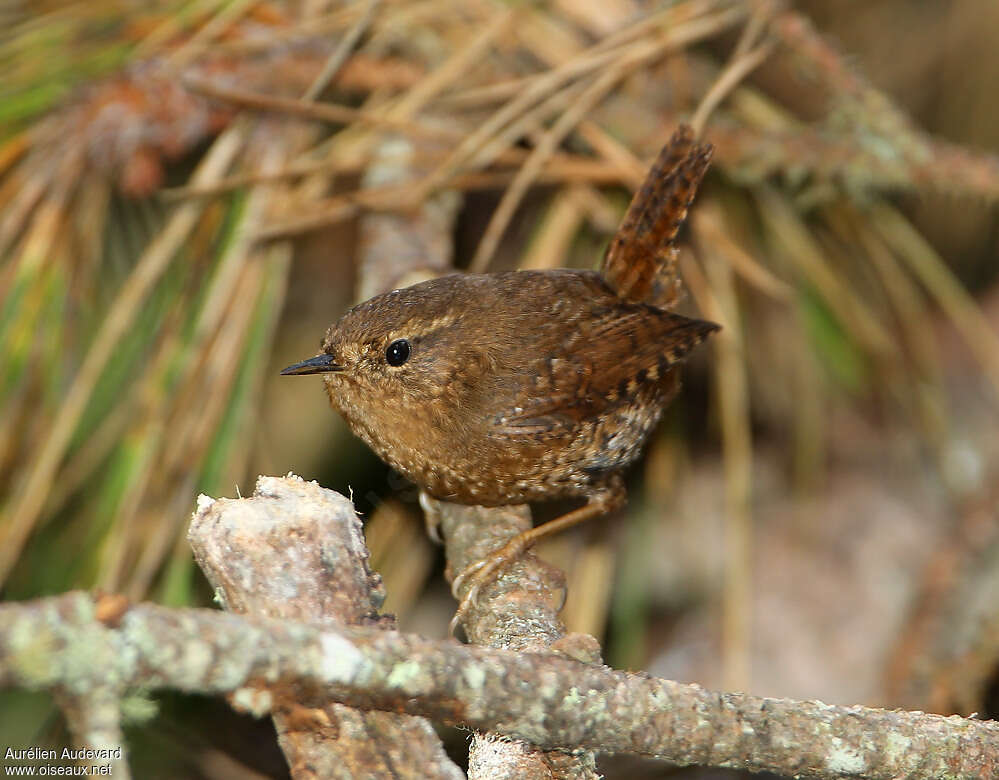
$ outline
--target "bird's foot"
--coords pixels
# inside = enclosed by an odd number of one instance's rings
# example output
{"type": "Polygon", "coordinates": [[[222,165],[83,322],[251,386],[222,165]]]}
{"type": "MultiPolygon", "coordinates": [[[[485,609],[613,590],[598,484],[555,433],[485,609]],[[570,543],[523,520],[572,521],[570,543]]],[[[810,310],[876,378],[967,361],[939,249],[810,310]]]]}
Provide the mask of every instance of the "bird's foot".
{"type": "Polygon", "coordinates": [[[496,577],[498,572],[511,564],[521,557],[535,541],[535,534],[530,531],[516,535],[501,548],[491,553],[486,557],[465,568],[452,582],[452,594],[460,603],[449,625],[449,636],[454,636],[458,625],[462,623],[471,608],[475,606],[481,589],[496,577]]]}

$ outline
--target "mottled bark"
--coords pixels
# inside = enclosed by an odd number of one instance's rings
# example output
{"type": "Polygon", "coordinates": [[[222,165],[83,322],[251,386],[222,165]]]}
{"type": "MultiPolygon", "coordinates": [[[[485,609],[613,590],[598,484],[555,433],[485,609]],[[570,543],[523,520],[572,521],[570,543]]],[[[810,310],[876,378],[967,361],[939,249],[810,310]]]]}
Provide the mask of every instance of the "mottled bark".
{"type": "MultiPolygon", "coordinates": [[[[565,629],[558,615],[565,596],[564,573],[529,553],[499,573],[495,579],[483,587],[476,602],[466,616],[463,624],[468,640],[477,645],[521,651],[544,652],[560,642],[574,641],[565,637],[565,629]]],[[[420,497],[429,523],[438,526],[444,540],[449,572],[460,572],[522,532],[532,528],[531,512],[527,506],[491,508],[463,506],[438,501],[424,495],[420,497]]],[[[469,750],[469,778],[521,778],[543,780],[597,777],[595,753],[578,750],[576,755],[545,751],[498,735],[485,733],[475,735],[469,750]]],[[[595,639],[588,637],[586,661],[600,662],[600,648],[595,639]]]]}
{"type": "Polygon", "coordinates": [[[97,618],[98,603],[89,594],[74,592],[58,597],[0,606],[0,685],[47,689],[70,687],[79,690],[112,680],[118,685],[230,694],[238,705],[263,715],[287,696],[310,707],[333,700],[354,707],[406,713],[502,734],[548,749],[584,749],[645,755],[683,765],[694,764],[824,778],[858,777],[874,780],[949,780],[999,777],[999,724],[971,719],[708,692],[696,686],[625,673],[559,656],[491,649],[430,640],[371,627],[324,627],[204,610],[139,605],[123,611],[110,626],[97,618]]]}
{"type": "MultiPolygon", "coordinates": [[[[200,499],[188,536],[199,565],[215,588],[218,601],[231,612],[323,625],[373,625],[387,630],[394,627],[394,619],[377,616],[384,596],[380,577],[370,570],[361,524],[348,498],[292,476],[282,478],[260,477],[252,497],[237,499],[200,499]]],[[[295,778],[347,778],[403,776],[458,779],[463,773],[449,760],[432,726],[422,718],[356,709],[327,701],[306,706],[294,698],[276,694],[271,708],[280,744],[295,778]]]]}

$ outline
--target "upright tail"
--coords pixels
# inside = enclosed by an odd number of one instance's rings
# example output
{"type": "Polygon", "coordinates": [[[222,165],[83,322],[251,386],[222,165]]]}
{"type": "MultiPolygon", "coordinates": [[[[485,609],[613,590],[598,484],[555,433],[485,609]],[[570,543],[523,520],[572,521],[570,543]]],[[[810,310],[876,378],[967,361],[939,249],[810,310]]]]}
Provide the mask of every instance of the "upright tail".
{"type": "Polygon", "coordinates": [[[623,299],[636,302],[650,302],[657,278],[669,266],[675,263],[676,250],[673,243],[712,158],[713,148],[710,144],[696,144],[692,128],[681,124],[660,152],[641,188],[635,193],[628,210],[604,257],[602,272],[606,281],[623,299]]]}

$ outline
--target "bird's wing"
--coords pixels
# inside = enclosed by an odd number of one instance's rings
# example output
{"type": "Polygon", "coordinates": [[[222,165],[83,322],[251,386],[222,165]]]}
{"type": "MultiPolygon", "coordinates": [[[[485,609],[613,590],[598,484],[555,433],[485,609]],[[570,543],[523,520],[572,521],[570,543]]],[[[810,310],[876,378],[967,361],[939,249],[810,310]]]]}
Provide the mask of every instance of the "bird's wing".
{"type": "Polygon", "coordinates": [[[627,403],[641,391],[666,383],[669,370],[718,327],[714,324],[660,311],[648,306],[619,304],[602,316],[598,313],[572,334],[552,353],[531,361],[530,370],[518,375],[516,382],[504,389],[504,411],[493,419],[494,432],[506,435],[534,435],[564,431],[617,405],[627,403]]]}

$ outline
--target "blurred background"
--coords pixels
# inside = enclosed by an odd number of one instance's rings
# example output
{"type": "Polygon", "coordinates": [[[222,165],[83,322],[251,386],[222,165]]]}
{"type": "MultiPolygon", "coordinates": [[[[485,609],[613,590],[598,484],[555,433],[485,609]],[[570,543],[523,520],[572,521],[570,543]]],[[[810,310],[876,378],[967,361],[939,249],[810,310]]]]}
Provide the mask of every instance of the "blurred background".
{"type": "MultiPolygon", "coordinates": [[[[969,0],[798,2],[579,0],[525,3],[454,0],[163,0],[5,1],[0,6],[0,577],[5,601],[93,587],[172,605],[211,605],[211,594],[183,538],[197,494],[248,495],[258,474],[296,473],[354,497],[393,611],[404,629],[442,637],[455,606],[442,575],[442,552],[426,538],[414,490],[363,446],[329,408],[319,379],[276,376],[281,367],[313,355],[326,328],[354,301],[449,269],[595,267],[649,162],[680,121],[693,121],[716,146],[716,160],[682,236],[680,310],[723,323],[725,329],[687,365],[684,388],[630,479],[628,509],[546,543],[540,553],[568,571],[567,626],[599,637],[614,667],[752,693],[995,717],[999,711],[999,113],[999,6],[969,0]]],[[[130,702],[129,746],[136,777],[285,777],[271,725],[234,714],[219,700],[157,693],[130,702]]],[[[48,696],[0,692],[0,734],[13,746],[60,744],[67,734],[48,696]]],[[[600,764],[608,777],[735,777],[609,757],[600,764]]],[[[446,734],[459,759],[466,735],[446,734]]]]}

